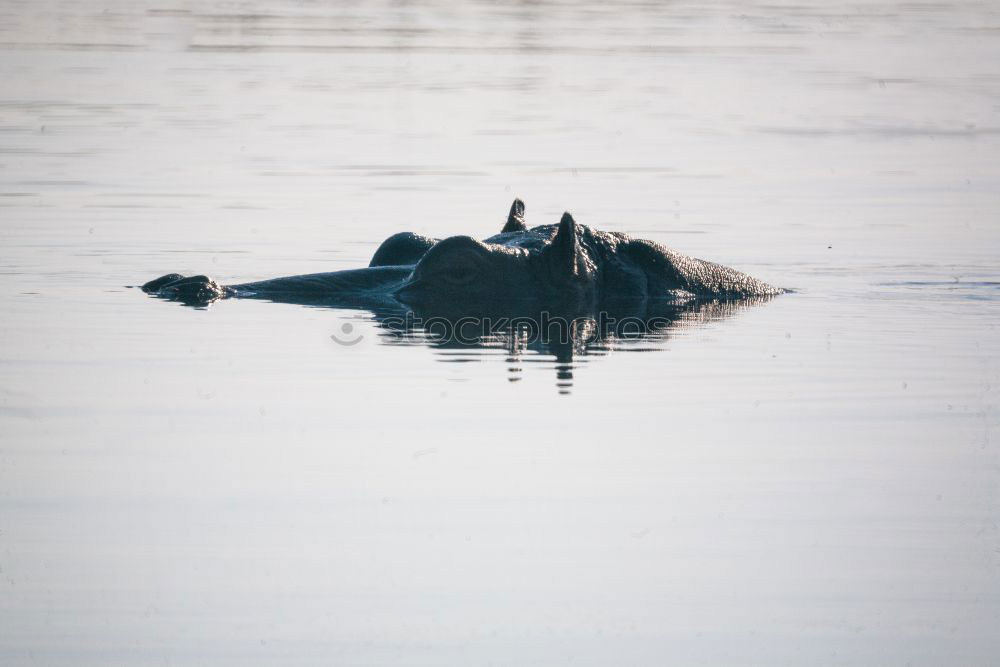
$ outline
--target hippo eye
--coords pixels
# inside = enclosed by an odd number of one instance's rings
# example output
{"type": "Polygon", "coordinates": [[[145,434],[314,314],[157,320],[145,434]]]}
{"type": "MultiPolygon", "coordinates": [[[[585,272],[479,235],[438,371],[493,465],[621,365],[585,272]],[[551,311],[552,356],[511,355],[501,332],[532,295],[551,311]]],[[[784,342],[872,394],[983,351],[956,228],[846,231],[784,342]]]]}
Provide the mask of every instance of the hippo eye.
{"type": "Polygon", "coordinates": [[[450,268],[442,273],[442,277],[445,281],[455,285],[465,285],[473,282],[476,278],[478,273],[477,269],[473,265],[462,263],[450,268]]]}

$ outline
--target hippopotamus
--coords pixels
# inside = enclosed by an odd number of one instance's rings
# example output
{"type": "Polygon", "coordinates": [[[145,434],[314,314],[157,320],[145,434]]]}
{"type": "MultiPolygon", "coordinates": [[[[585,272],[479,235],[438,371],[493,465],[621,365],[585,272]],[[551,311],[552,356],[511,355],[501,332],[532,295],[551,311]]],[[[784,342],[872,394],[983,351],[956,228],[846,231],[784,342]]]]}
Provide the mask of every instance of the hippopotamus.
{"type": "Polygon", "coordinates": [[[763,299],[785,291],[731,268],[682,254],[653,241],[634,238],[624,233],[600,231],[578,222],[566,211],[557,225],[526,226],[524,202],[515,198],[500,233],[482,240],[467,236],[434,239],[407,232],[396,234],[383,241],[366,268],[276,278],[224,286],[203,275],[187,277],[173,272],[142,285],[143,292],[189,304],[204,305],[222,298],[255,298],[298,303],[320,303],[353,307],[402,306],[429,312],[466,313],[529,306],[528,310],[553,309],[563,312],[594,312],[608,305],[621,302],[688,301],[695,299],[732,300],[763,299]]]}

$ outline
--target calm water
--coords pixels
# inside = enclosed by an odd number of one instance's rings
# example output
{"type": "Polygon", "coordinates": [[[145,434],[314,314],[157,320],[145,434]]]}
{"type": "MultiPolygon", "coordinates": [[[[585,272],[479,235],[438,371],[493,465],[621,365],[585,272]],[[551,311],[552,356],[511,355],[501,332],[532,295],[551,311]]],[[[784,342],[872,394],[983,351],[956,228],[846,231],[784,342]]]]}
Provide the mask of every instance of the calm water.
{"type": "Polygon", "coordinates": [[[995,3],[768,4],[749,2],[645,4],[343,4],[296,2],[3,2],[0,21],[0,663],[15,665],[803,665],[996,665],[1000,642],[1000,9],[995,3]],[[744,270],[797,293],[718,317],[695,313],[659,336],[592,346],[566,359],[543,350],[449,349],[390,334],[364,312],[231,300],[201,311],[153,299],[127,287],[171,271],[211,274],[225,283],[364,265],[382,238],[403,229],[434,236],[495,234],[514,195],[527,200],[529,224],[554,223],[566,208],[582,223],[627,232],[744,270]],[[337,345],[346,323],[357,345],[337,345]]]}

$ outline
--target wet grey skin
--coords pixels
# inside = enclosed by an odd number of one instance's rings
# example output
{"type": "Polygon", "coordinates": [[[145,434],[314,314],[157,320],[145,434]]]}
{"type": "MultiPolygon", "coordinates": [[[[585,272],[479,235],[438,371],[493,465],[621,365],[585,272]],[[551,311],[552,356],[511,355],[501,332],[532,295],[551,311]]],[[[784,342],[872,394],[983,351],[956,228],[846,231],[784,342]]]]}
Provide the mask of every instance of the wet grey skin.
{"type": "Polygon", "coordinates": [[[205,305],[222,298],[254,298],[285,302],[361,307],[403,305],[430,311],[466,312],[503,309],[502,304],[526,304],[570,312],[591,311],[616,301],[651,300],[686,301],[694,299],[759,300],[785,292],[737,270],[684,255],[649,240],[635,239],[623,233],[599,231],[578,223],[566,212],[558,224],[528,228],[524,220],[524,203],[516,198],[500,233],[481,241],[465,235],[438,240],[409,233],[394,234],[380,245],[367,268],[294,276],[223,286],[206,276],[165,275],[141,286],[146,293],[192,305],[205,305]]]}

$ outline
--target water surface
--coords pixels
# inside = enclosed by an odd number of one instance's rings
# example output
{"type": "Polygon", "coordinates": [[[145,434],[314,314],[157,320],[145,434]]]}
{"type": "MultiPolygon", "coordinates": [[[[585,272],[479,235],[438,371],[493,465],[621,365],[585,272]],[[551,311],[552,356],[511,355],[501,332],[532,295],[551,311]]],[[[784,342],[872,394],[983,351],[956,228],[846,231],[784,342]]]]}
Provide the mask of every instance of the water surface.
{"type": "Polygon", "coordinates": [[[127,665],[992,664],[1000,648],[1000,468],[997,391],[1000,386],[1000,13],[991,3],[656,3],[610,7],[586,3],[329,5],[293,2],[187,3],[0,2],[0,659],[4,664],[127,665]],[[499,231],[513,196],[525,198],[529,224],[554,224],[566,208],[583,224],[633,233],[797,291],[720,317],[691,314],[662,335],[606,342],[565,354],[492,345],[455,349],[387,331],[367,312],[239,300],[196,311],[126,288],[167,272],[209,273],[224,283],[365,265],[380,241],[396,231],[486,237],[499,231]]]}

